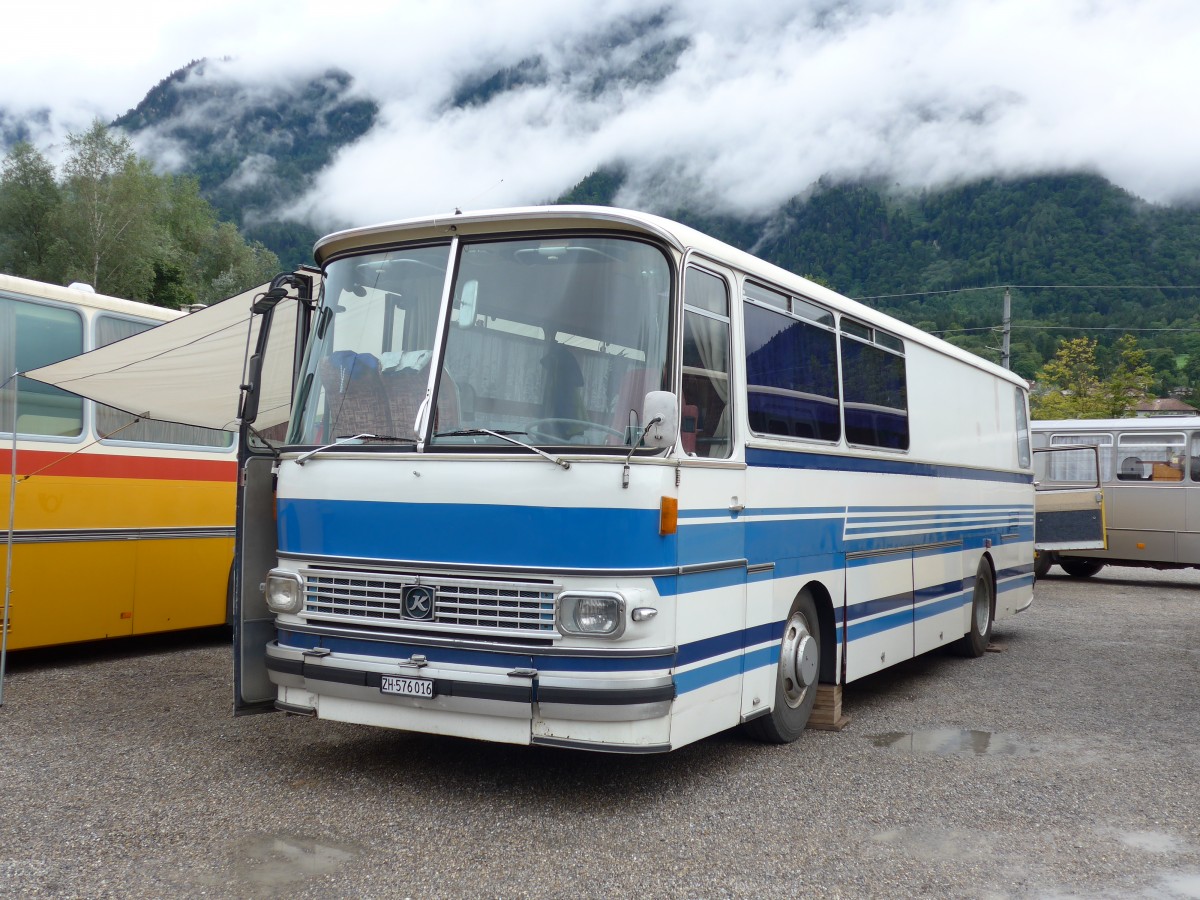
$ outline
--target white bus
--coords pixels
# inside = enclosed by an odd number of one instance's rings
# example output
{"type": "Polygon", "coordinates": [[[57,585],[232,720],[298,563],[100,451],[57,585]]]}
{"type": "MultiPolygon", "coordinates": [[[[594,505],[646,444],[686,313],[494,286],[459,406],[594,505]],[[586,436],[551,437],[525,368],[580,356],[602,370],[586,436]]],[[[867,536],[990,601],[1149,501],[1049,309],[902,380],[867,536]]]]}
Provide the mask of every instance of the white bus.
{"type": "MultiPolygon", "coordinates": [[[[994,623],[1032,603],[1034,494],[1025,382],[1007,371],[696,231],[654,216],[608,208],[550,206],[427,218],[336,233],[316,245],[323,283],[310,329],[261,327],[242,412],[244,437],[275,423],[260,417],[258,365],[282,372],[273,350],[277,330],[285,356],[301,345],[288,431],[277,440],[247,439],[239,513],[239,621],[235,635],[236,706],[262,705],[332,720],[495,741],[631,753],[666,751],[740,724],[763,741],[794,741],[814,715],[836,722],[840,686],[938,647],[952,645],[971,657],[985,652],[994,623]]],[[[280,314],[287,275],[253,307],[268,317],[280,314]]]]}
{"type": "MultiPolygon", "coordinates": [[[[1200,567],[1200,416],[1172,416],[1106,420],[1044,420],[1031,423],[1035,448],[1093,447],[1097,456],[1108,545],[1088,550],[1072,549],[1038,553],[1039,575],[1057,563],[1071,577],[1093,577],[1107,564],[1162,569],[1200,567]]],[[[1058,452],[1042,463],[1039,451],[1037,479],[1043,491],[1069,487],[1091,477],[1082,461],[1058,452]]]]}

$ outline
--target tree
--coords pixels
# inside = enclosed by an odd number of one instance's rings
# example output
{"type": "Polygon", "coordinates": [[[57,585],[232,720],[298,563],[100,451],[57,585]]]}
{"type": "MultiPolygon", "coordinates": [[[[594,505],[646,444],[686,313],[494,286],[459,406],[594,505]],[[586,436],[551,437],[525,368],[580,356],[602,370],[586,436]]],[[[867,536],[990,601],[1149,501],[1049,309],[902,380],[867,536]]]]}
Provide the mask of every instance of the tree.
{"type": "Polygon", "coordinates": [[[1138,403],[1146,399],[1154,376],[1153,369],[1145,362],[1145,352],[1138,347],[1136,337],[1126,334],[1117,342],[1118,358],[1111,374],[1103,380],[1099,377],[1096,359],[1097,342],[1087,337],[1061,341],[1056,356],[1044,365],[1036,377],[1036,387],[1031,398],[1031,411],[1034,419],[1065,419],[1120,418],[1132,415],[1138,403]]]}
{"type": "Polygon", "coordinates": [[[219,221],[213,206],[202,197],[195,177],[155,174],[149,162],[136,156],[128,140],[96,121],[85,134],[69,135],[70,155],[62,167],[61,180],[56,180],[54,167],[29,144],[15,144],[0,168],[0,268],[22,276],[50,282],[86,281],[101,292],[170,307],[182,307],[198,302],[212,303],[268,280],[279,271],[279,259],[258,242],[247,242],[233,224],[219,221]]]}
{"type": "Polygon", "coordinates": [[[1107,402],[1106,418],[1120,418],[1132,415],[1139,403],[1147,399],[1150,387],[1155,377],[1154,369],[1146,362],[1146,352],[1138,347],[1137,338],[1127,333],[1117,341],[1118,360],[1116,367],[1104,384],[1104,396],[1107,402]]]}
{"type": "Polygon", "coordinates": [[[55,241],[54,221],[61,199],[52,164],[28,142],[19,142],[11,148],[0,170],[0,269],[21,276],[41,280],[53,279],[57,274],[52,269],[51,254],[55,241]]]}
{"type": "Polygon", "coordinates": [[[72,152],[64,164],[64,195],[57,219],[58,230],[62,237],[63,269],[67,277],[87,281],[100,292],[136,299],[148,298],[154,279],[154,263],[160,256],[163,237],[158,217],[163,204],[163,184],[148,162],[137,157],[126,137],[114,137],[98,119],[87,133],[67,137],[72,152]]]}
{"type": "Polygon", "coordinates": [[[1031,399],[1031,412],[1034,419],[1105,418],[1108,411],[1100,396],[1100,385],[1095,358],[1096,342],[1084,337],[1061,342],[1054,358],[1047,362],[1036,376],[1036,388],[1031,399]]]}

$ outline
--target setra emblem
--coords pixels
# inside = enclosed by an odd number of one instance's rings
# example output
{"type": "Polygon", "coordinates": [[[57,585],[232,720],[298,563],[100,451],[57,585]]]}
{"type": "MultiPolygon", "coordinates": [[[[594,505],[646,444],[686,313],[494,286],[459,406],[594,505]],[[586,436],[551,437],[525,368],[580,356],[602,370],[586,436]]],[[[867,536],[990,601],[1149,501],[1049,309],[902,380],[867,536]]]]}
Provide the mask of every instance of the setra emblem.
{"type": "Polygon", "coordinates": [[[403,615],[408,618],[422,620],[432,620],[435,594],[434,589],[427,586],[418,585],[405,588],[403,596],[403,615]]]}

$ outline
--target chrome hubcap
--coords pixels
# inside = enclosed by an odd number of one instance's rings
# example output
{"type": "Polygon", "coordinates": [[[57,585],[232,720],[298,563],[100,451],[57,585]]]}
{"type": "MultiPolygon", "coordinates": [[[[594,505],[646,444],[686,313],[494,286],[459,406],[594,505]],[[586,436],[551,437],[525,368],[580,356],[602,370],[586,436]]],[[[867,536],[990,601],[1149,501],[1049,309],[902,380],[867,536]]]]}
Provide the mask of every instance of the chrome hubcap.
{"type": "Polygon", "coordinates": [[[818,680],[819,648],[809,629],[807,621],[801,613],[795,612],[787,622],[781,647],[780,675],[784,697],[789,707],[795,708],[803,702],[807,691],[818,680]]]}
{"type": "Polygon", "coordinates": [[[981,577],[976,583],[973,601],[973,609],[975,629],[978,634],[983,634],[987,631],[991,612],[990,607],[991,603],[990,591],[985,579],[981,577]]]}

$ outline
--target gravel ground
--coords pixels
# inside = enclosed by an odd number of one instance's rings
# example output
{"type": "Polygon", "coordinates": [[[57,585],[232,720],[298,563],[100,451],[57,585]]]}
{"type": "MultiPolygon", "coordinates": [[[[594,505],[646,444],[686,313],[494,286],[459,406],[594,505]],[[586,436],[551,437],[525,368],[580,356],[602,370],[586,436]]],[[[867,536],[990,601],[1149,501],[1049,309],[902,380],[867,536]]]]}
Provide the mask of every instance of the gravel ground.
{"type": "Polygon", "coordinates": [[[498,746],[273,715],[232,718],[230,649],[221,633],[11,656],[0,718],[0,897],[775,897],[1200,897],[1200,575],[1110,568],[1087,582],[1053,573],[1039,583],[1033,610],[996,627],[996,651],[974,661],[933,653],[847,687],[843,703],[852,723],[842,733],[808,732],[792,746],[763,746],[727,733],[665,756],[638,758],[498,746]]]}

